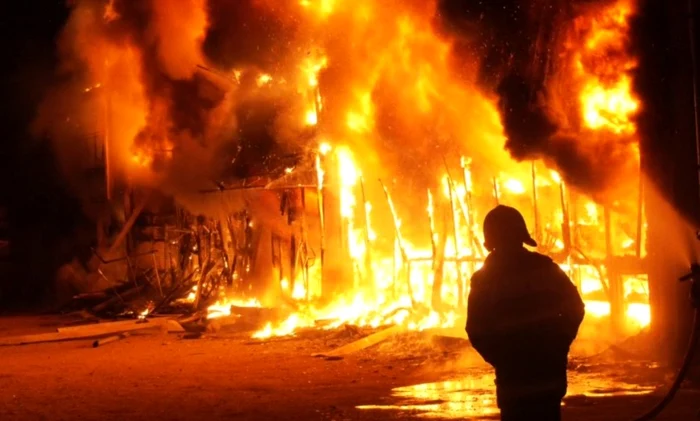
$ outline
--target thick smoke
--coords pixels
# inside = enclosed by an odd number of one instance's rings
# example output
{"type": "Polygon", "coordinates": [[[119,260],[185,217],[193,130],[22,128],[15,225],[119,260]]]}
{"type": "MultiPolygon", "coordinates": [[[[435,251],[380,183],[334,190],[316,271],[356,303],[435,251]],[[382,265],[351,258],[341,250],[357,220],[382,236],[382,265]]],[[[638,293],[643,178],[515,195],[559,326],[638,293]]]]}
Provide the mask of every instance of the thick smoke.
{"type": "MultiPolygon", "coordinates": [[[[377,168],[388,162],[387,176],[400,175],[400,168],[423,168],[424,183],[434,183],[435,173],[427,168],[442,166],[441,155],[451,152],[451,145],[486,131],[496,140],[500,129],[497,117],[477,91],[461,84],[448,73],[449,45],[436,37],[432,23],[436,11],[431,1],[367,3],[357,8],[340,2],[332,15],[304,9],[296,2],[200,0],[151,0],[135,2],[122,0],[76,0],[59,43],[66,83],[47,95],[37,120],[36,129],[57,141],[66,173],[78,182],[84,169],[95,164],[89,155],[98,154],[96,137],[107,136],[112,174],[135,183],[155,185],[169,193],[186,193],[213,186],[221,180],[266,174],[281,164],[270,157],[300,154],[306,145],[317,147],[316,130],[305,126],[302,117],[314,93],[300,89],[309,77],[302,69],[315,67],[325,106],[318,131],[349,144],[377,168]],[[368,21],[366,13],[374,13],[373,20],[394,15],[398,22],[385,28],[368,21]],[[259,80],[261,74],[271,75],[273,81],[261,87],[259,80]],[[442,109],[441,121],[434,121],[435,112],[442,109]],[[354,129],[347,129],[349,119],[354,119],[354,129]],[[464,127],[470,120],[474,128],[464,127]],[[463,112],[470,105],[472,113],[463,112]]],[[[496,149],[487,158],[504,161],[496,149]]]]}
{"type": "Polygon", "coordinates": [[[543,158],[558,169],[568,182],[592,194],[602,193],[626,178],[634,168],[636,139],[623,135],[602,133],[585,127],[580,117],[582,111],[576,102],[576,95],[582,88],[578,69],[571,63],[577,59],[601,77],[601,82],[615,85],[623,70],[627,70],[628,44],[624,33],[615,34],[619,39],[592,53],[585,53],[585,40],[595,30],[608,31],[604,23],[594,27],[597,19],[602,21],[601,12],[608,7],[625,2],[602,0],[565,1],[557,0],[497,0],[485,2],[467,2],[459,0],[441,0],[441,9],[446,28],[459,37],[468,39],[482,57],[479,75],[479,84],[484,90],[497,92],[498,105],[507,139],[506,146],[514,158],[521,160],[543,158]],[[580,50],[584,50],[583,57],[576,57],[580,50]]]}
{"type": "Polygon", "coordinates": [[[78,0],[72,3],[72,12],[58,43],[65,83],[48,94],[38,114],[35,131],[49,135],[58,145],[59,157],[67,175],[75,182],[82,179],[83,170],[99,165],[103,153],[108,155],[113,178],[128,178],[135,183],[157,183],[167,189],[183,183],[193,185],[209,177],[223,164],[214,159],[235,129],[234,102],[212,83],[197,75],[198,65],[207,64],[201,50],[208,25],[208,14],[205,0],[155,0],[138,2],[124,1],[78,0]],[[158,171],[167,157],[170,170],[166,173],[158,171]],[[108,152],[101,151],[102,137],[108,139],[108,152]],[[183,178],[183,167],[199,167],[183,178]]]}
{"type": "Polygon", "coordinates": [[[386,178],[404,178],[406,187],[413,185],[423,201],[426,187],[434,187],[444,169],[444,162],[466,154],[494,175],[513,166],[509,154],[520,160],[541,157],[559,168],[567,180],[593,193],[605,189],[619,168],[629,164],[629,149],[620,147],[620,136],[608,136],[582,127],[580,106],[570,98],[582,81],[571,77],[571,52],[562,46],[582,38],[575,17],[591,13],[606,2],[580,2],[574,6],[563,0],[465,2],[410,0],[339,2],[256,0],[74,0],[70,18],[58,43],[66,82],[48,94],[38,116],[36,129],[57,141],[63,167],[75,183],[100,153],[96,138],[108,138],[110,168],[115,178],[156,187],[181,198],[230,180],[275,173],[302,160],[307,148],[314,148],[325,138],[348,145],[357,155],[364,172],[386,178]],[[314,102],[319,100],[318,123],[309,127],[303,117],[314,102]]]}

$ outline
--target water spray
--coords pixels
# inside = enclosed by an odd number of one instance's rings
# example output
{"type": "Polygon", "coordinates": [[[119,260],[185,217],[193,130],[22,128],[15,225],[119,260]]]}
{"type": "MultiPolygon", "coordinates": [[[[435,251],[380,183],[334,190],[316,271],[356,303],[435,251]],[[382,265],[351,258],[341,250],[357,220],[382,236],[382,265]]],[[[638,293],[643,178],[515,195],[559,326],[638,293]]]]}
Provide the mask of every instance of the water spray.
{"type": "MultiPolygon", "coordinates": [[[[700,333],[700,263],[693,263],[690,267],[690,272],[679,278],[679,282],[690,282],[690,302],[694,309],[692,329],[689,339],[686,353],[674,380],[666,394],[658,404],[645,414],[634,421],[647,421],[652,420],[660,414],[675,397],[689,370],[695,354],[700,333]]],[[[695,49],[695,13],[694,0],[688,0],[688,30],[690,45],[690,53],[692,72],[694,132],[696,151],[696,165],[699,187],[700,185],[700,122],[698,118],[699,103],[698,98],[697,61],[695,49]]],[[[696,238],[700,241],[700,230],[696,234],[696,238]]],[[[642,195],[640,178],[640,197],[642,195]]]]}
{"type": "MultiPolygon", "coordinates": [[[[655,419],[667,406],[673,400],[677,393],[688,372],[694,357],[696,351],[698,339],[700,335],[700,264],[695,263],[691,265],[689,273],[679,278],[680,282],[690,282],[690,300],[694,310],[692,331],[689,340],[685,356],[673,382],[666,394],[658,404],[645,414],[634,421],[647,421],[655,419]]],[[[700,231],[697,236],[700,241],[700,231]]]]}

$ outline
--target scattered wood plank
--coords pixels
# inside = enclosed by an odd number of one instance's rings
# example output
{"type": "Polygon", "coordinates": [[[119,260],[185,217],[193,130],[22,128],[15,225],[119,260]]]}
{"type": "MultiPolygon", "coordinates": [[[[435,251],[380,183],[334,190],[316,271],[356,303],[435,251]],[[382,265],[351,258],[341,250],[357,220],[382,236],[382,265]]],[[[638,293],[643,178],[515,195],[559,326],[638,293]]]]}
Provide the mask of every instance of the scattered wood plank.
{"type": "Polygon", "coordinates": [[[272,321],[283,319],[288,315],[284,310],[276,308],[258,307],[241,307],[232,305],[230,309],[230,314],[239,316],[246,319],[272,321]]]}
{"type": "Polygon", "coordinates": [[[103,334],[112,333],[119,330],[123,327],[129,327],[141,324],[148,323],[141,320],[136,320],[131,319],[127,320],[111,321],[97,323],[59,327],[56,331],[61,333],[84,332],[96,332],[99,334],[103,334]]]}
{"type": "Polygon", "coordinates": [[[94,325],[78,326],[66,328],[60,328],[62,331],[30,335],[23,335],[4,338],[0,338],[0,346],[5,346],[64,341],[91,338],[120,333],[137,331],[158,328],[170,331],[171,328],[179,332],[184,331],[184,329],[171,319],[161,318],[150,320],[146,322],[142,321],[126,321],[107,323],[102,323],[94,325]]]}
{"type": "Polygon", "coordinates": [[[138,328],[135,330],[140,330],[141,325],[148,324],[167,327],[168,332],[182,332],[185,330],[178,321],[170,318],[161,317],[147,318],[146,321],[140,320],[127,320],[115,321],[63,327],[58,328],[57,331],[61,333],[67,333],[78,332],[93,333],[97,335],[107,334],[117,332],[133,330],[133,328],[138,328]]]}
{"type": "Polygon", "coordinates": [[[232,316],[224,316],[216,318],[206,320],[206,331],[210,333],[214,333],[218,332],[223,328],[229,326],[234,326],[239,322],[240,318],[237,314],[232,316]]]}
{"type": "Polygon", "coordinates": [[[147,193],[133,210],[131,214],[107,252],[108,257],[109,256],[115,253],[119,248],[131,230],[131,229],[147,203],[150,196],[150,192],[147,193]]]}
{"type": "Polygon", "coordinates": [[[328,326],[332,324],[337,322],[338,319],[318,319],[314,321],[314,325],[317,327],[323,327],[328,326]]]}
{"type": "Polygon", "coordinates": [[[201,319],[205,317],[205,314],[202,312],[198,312],[194,314],[183,318],[179,318],[177,321],[181,324],[185,324],[193,322],[197,322],[201,320],[201,319]]]}
{"type": "Polygon", "coordinates": [[[168,319],[166,323],[165,328],[167,328],[167,332],[170,333],[182,333],[186,331],[182,325],[176,320],[170,319],[168,319]]]}
{"type": "Polygon", "coordinates": [[[407,329],[401,325],[396,325],[375,333],[374,333],[363,338],[340,347],[328,352],[324,353],[313,354],[314,357],[336,357],[350,354],[377,344],[397,334],[404,332],[407,329]]]}
{"type": "Polygon", "coordinates": [[[77,319],[66,322],[62,325],[66,326],[68,325],[87,324],[94,323],[100,320],[96,316],[89,312],[85,310],[79,310],[64,314],[65,318],[69,318],[73,317],[77,319]]]}
{"type": "Polygon", "coordinates": [[[120,334],[111,336],[104,338],[98,339],[93,342],[93,348],[96,348],[114,342],[127,338],[129,335],[128,331],[120,334]]]}
{"type": "Polygon", "coordinates": [[[108,298],[107,295],[108,294],[104,291],[100,291],[96,292],[93,292],[77,294],[78,295],[73,296],[73,300],[83,300],[104,299],[108,298]]]}

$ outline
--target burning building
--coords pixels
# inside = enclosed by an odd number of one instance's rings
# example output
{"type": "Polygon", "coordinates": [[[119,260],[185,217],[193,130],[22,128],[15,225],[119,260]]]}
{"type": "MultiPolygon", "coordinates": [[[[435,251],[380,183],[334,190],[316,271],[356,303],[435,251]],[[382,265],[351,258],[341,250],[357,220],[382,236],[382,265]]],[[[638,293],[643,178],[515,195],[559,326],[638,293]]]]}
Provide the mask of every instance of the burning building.
{"type": "MultiPolygon", "coordinates": [[[[577,284],[587,304],[588,323],[608,323],[616,334],[638,331],[651,323],[646,255],[645,179],[640,170],[639,114],[644,106],[634,88],[639,61],[631,42],[632,23],[638,7],[634,0],[566,1],[550,0],[477,2],[439,1],[245,0],[130,1],[77,0],[59,43],[67,81],[46,96],[36,126],[54,139],[68,180],[84,197],[85,209],[98,223],[98,247],[79,287],[93,290],[149,271],[156,303],[176,303],[213,319],[247,307],[286,308],[285,314],[263,325],[253,336],[288,335],[303,327],[396,324],[412,329],[463,327],[469,278],[484,260],[480,224],[486,212],[498,202],[514,206],[524,213],[542,252],[552,256],[577,284]],[[125,255],[127,265],[112,263],[125,255]]],[[[157,304],[133,310],[145,314],[164,309],[157,304]]]]}

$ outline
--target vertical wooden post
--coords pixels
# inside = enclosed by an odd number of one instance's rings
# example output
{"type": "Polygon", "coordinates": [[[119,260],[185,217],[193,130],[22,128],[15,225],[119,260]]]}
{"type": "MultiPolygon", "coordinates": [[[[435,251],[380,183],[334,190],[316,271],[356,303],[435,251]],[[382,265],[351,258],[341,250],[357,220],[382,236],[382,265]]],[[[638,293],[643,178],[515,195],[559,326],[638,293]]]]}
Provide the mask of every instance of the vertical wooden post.
{"type": "Polygon", "coordinates": [[[570,219],[569,210],[567,205],[565,191],[565,187],[563,179],[559,183],[560,199],[563,218],[562,225],[562,233],[564,245],[564,249],[567,254],[571,251],[571,242],[570,219]]]}
{"type": "Polygon", "coordinates": [[[493,195],[494,195],[495,203],[496,205],[500,205],[500,195],[498,183],[498,178],[494,176],[492,179],[493,195]]]}
{"type": "Polygon", "coordinates": [[[534,223],[534,236],[536,241],[539,241],[540,237],[540,222],[539,218],[538,197],[537,192],[536,171],[536,167],[534,159],[531,163],[532,192],[533,201],[534,223]]]}
{"type": "Polygon", "coordinates": [[[109,202],[112,198],[112,175],[111,152],[111,128],[112,106],[111,93],[110,95],[109,86],[105,86],[103,90],[105,97],[104,135],[103,142],[103,150],[105,170],[105,181],[106,197],[109,202]]]}
{"type": "Polygon", "coordinates": [[[324,195],[325,191],[324,187],[325,179],[325,171],[322,165],[321,154],[317,153],[315,162],[317,179],[317,199],[320,228],[320,259],[321,287],[323,290],[325,271],[325,251],[326,247],[325,236],[326,231],[325,218],[325,206],[324,195]]]}
{"type": "Polygon", "coordinates": [[[365,254],[365,277],[366,281],[374,283],[375,282],[373,270],[373,264],[371,250],[370,225],[369,211],[365,191],[364,181],[363,177],[360,177],[360,181],[363,216],[364,216],[364,232],[365,254]]]}
{"type": "Polygon", "coordinates": [[[624,332],[625,313],[624,296],[624,289],[622,283],[622,278],[619,273],[614,262],[614,252],[612,242],[612,236],[611,217],[609,208],[606,204],[604,209],[605,244],[606,250],[606,265],[609,289],[610,313],[610,320],[615,334],[620,335],[624,332]]]}
{"type": "Polygon", "coordinates": [[[644,215],[643,210],[644,200],[643,196],[644,192],[644,184],[643,175],[640,167],[638,186],[637,214],[636,229],[635,250],[635,254],[638,259],[641,259],[642,255],[643,229],[643,217],[644,215]]]}

